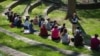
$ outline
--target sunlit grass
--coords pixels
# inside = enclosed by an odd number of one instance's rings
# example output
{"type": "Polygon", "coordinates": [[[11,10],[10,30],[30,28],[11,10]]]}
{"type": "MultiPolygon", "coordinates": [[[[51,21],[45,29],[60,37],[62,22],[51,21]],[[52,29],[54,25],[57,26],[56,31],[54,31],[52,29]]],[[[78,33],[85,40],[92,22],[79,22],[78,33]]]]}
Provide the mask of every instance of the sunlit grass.
{"type": "Polygon", "coordinates": [[[38,15],[42,15],[44,10],[45,10],[47,5],[43,4],[39,5],[38,7],[34,8],[30,14],[31,17],[34,17],[38,15]]]}
{"type": "Polygon", "coordinates": [[[23,14],[25,9],[28,9],[26,7],[30,5],[31,3],[35,3],[33,2],[37,0],[29,0],[31,1],[26,1],[22,2],[19,4],[14,8],[11,10],[14,11],[14,12],[19,14],[22,15],[23,14]]]}
{"type": "Polygon", "coordinates": [[[48,15],[52,20],[52,18],[55,19],[53,18],[60,19],[64,19],[67,13],[65,11],[55,10],[53,11],[49,14],[48,15]]]}
{"type": "Polygon", "coordinates": [[[27,5],[22,4],[24,5],[19,5],[14,8],[13,9],[12,11],[21,15],[23,12],[26,6],[27,5]],[[22,8],[23,8],[23,9],[22,10],[22,8]]]}
{"type": "Polygon", "coordinates": [[[0,2],[0,5],[2,5],[2,7],[6,7],[8,5],[12,2],[14,1],[12,0],[5,0],[7,1],[0,2]]]}
{"type": "Polygon", "coordinates": [[[4,9],[8,8],[6,6],[10,4],[10,3],[14,1],[11,0],[5,0],[7,1],[0,2],[0,14],[4,9]]]}
{"type": "Polygon", "coordinates": [[[97,35],[98,33],[100,37],[100,9],[96,9],[94,10],[79,10],[77,11],[79,16],[81,20],[79,21],[85,31],[88,35],[92,35],[92,36],[97,33],[97,35]]]}

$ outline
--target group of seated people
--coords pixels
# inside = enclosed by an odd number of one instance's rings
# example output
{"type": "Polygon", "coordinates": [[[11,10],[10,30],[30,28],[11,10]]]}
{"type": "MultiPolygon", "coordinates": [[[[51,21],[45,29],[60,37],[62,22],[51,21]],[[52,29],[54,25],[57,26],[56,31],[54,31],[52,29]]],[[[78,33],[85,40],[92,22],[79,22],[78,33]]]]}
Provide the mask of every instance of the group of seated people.
{"type": "MultiPolygon", "coordinates": [[[[68,29],[67,31],[66,25],[64,22],[62,26],[59,26],[58,22],[56,20],[52,21],[49,19],[51,18],[45,19],[40,15],[41,16],[36,16],[35,18],[30,20],[30,16],[26,16],[26,17],[23,24],[21,16],[16,13],[12,12],[10,8],[5,14],[7,15],[9,22],[11,22],[10,28],[11,27],[13,27],[24,28],[23,32],[26,33],[31,33],[31,34],[37,31],[38,30],[35,30],[33,26],[36,25],[38,25],[40,29],[39,34],[39,36],[46,37],[51,36],[51,38],[53,41],[57,40],[61,40],[63,44],[69,44],[71,39],[76,47],[80,46],[84,46],[84,42],[81,29],[79,28],[81,27],[76,27],[76,29],[74,31],[74,38],[72,39],[69,38],[68,29]],[[48,33],[49,31],[50,33],[51,34],[48,33]]],[[[97,39],[98,35],[96,33],[95,38],[91,39],[91,49],[95,49],[98,50],[100,44],[100,40],[97,39]]],[[[76,23],[73,23],[74,26],[76,23]]]]}
{"type": "Polygon", "coordinates": [[[27,15],[24,21],[24,24],[22,18],[19,14],[15,13],[12,11],[10,10],[12,9],[8,9],[8,11],[4,14],[7,15],[7,18],[10,23],[11,23],[10,26],[10,27],[14,28],[12,27],[23,28],[24,28],[23,32],[26,33],[33,33],[37,30],[34,30],[33,25],[33,20],[30,20],[29,22],[30,17],[28,16],[27,15]]]}

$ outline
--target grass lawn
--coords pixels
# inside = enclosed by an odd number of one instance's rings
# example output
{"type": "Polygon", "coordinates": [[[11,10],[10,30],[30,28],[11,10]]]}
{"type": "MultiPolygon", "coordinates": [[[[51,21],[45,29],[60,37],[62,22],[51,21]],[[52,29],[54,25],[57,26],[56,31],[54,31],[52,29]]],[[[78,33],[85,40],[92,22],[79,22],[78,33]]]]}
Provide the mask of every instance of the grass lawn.
{"type": "Polygon", "coordinates": [[[77,12],[81,20],[79,21],[81,25],[85,31],[88,35],[92,35],[92,37],[95,33],[99,34],[100,37],[100,9],[95,9],[93,10],[78,10],[77,12]]]}
{"type": "Polygon", "coordinates": [[[5,0],[7,1],[0,2],[0,14],[6,7],[6,6],[12,2],[14,1],[11,0],[5,0]]]}
{"type": "MultiPolygon", "coordinates": [[[[20,32],[21,30],[22,29],[12,28],[9,27],[9,23],[5,18],[5,17],[0,16],[1,17],[0,20],[0,26],[15,33],[19,34],[26,37],[40,42],[50,45],[60,48],[65,49],[72,50],[76,52],[86,53],[94,55],[95,54],[100,55],[100,54],[99,54],[96,52],[94,53],[84,48],[76,48],[72,46],[62,45],[64,44],[54,42],[48,39],[40,38],[42,37],[32,34],[26,35],[20,32]]],[[[83,15],[90,15],[88,13],[83,10],[84,11],[80,10],[78,12],[79,17],[83,20],[80,20],[80,22],[82,26],[88,35],[93,35],[95,33],[100,33],[100,30],[99,25],[100,27],[99,19],[100,17],[96,17],[92,16],[90,17],[86,17],[83,15]],[[95,25],[95,29],[94,27],[95,25]]],[[[40,52],[41,52],[41,53],[41,55],[43,51],[43,54],[45,55],[42,56],[45,56],[49,53],[45,54],[44,53],[46,52],[44,51],[45,47],[44,49],[40,47],[32,46],[29,45],[24,43],[24,45],[23,43],[21,44],[19,45],[19,49],[17,45],[13,46],[15,47],[11,46],[15,44],[18,43],[15,41],[18,41],[19,42],[23,42],[21,41],[16,40],[14,41],[16,42],[16,43],[7,44],[10,42],[4,42],[1,40],[3,44],[4,44],[13,48],[17,49],[22,51],[25,50],[24,52],[26,52],[32,55],[33,54],[34,47],[36,49],[37,48],[37,52],[40,52]],[[40,51],[39,48],[40,48],[42,50],[40,51]],[[22,47],[21,45],[23,44],[23,45],[22,47]],[[32,50],[32,51],[29,50],[33,49],[32,50]],[[23,47],[24,46],[26,47],[23,47]]],[[[46,6],[43,4],[42,5],[34,9],[33,9],[32,13],[30,13],[32,17],[33,17],[39,14],[41,15],[43,12],[46,6]]],[[[57,17],[61,18],[65,16],[65,12],[64,13],[62,12],[56,11],[58,12],[55,11],[50,14],[54,14],[50,16],[53,18],[59,18],[57,17]],[[64,15],[64,16],[61,16],[61,14],[64,15]]],[[[66,22],[65,20],[60,22],[65,22],[67,24],[68,28],[71,28],[71,25],[69,21],[67,20],[66,22]]],[[[95,14],[99,13],[99,8],[98,10],[94,10],[92,13],[96,12],[94,13],[95,16],[96,16],[95,14]]],[[[19,5],[20,9],[18,9],[19,10],[21,10],[16,13],[20,13],[23,9],[20,8],[23,8],[23,6],[20,7],[19,5]]],[[[0,34],[2,34],[3,37],[3,34],[5,38],[6,36],[2,33],[1,32],[0,34]]],[[[18,10],[17,9],[15,6],[16,10],[13,11],[17,11],[18,10]]],[[[90,10],[87,12],[92,12],[90,10]]],[[[53,50],[50,54],[50,56],[52,52],[53,54],[53,50]]],[[[56,56],[59,54],[58,52],[56,56]]],[[[40,54],[37,54],[39,56],[40,54]]],[[[100,14],[97,14],[98,15],[100,15],[100,14]]],[[[7,38],[6,40],[8,40],[7,38]]],[[[2,9],[1,10],[2,12],[2,9]]],[[[35,54],[37,53],[34,53],[35,54]]]]}
{"type": "Polygon", "coordinates": [[[26,1],[22,2],[19,4],[14,8],[11,10],[14,11],[16,13],[20,14],[21,16],[24,12],[24,11],[29,4],[35,1],[36,0],[28,0],[30,1],[26,1]]]}
{"type": "Polygon", "coordinates": [[[47,15],[52,19],[55,19],[53,18],[60,19],[64,19],[67,13],[63,11],[57,10],[52,11],[50,14],[47,15]]]}
{"type": "Polygon", "coordinates": [[[19,4],[14,8],[13,7],[12,11],[19,14],[19,15],[23,15],[22,14],[26,8],[27,4],[28,6],[29,1],[27,2],[28,1],[24,2],[23,2],[19,4]]]}
{"type": "Polygon", "coordinates": [[[5,0],[7,1],[0,2],[0,4],[1,6],[7,8],[5,7],[13,1],[14,0],[5,0]]]}
{"type": "Polygon", "coordinates": [[[0,44],[5,45],[17,50],[24,52],[33,56],[42,56],[40,55],[45,56],[64,56],[58,52],[56,52],[48,48],[46,48],[39,46],[32,46],[23,42],[24,41],[18,40],[17,40],[13,38],[12,37],[0,32],[0,37],[1,35],[0,39],[1,37],[0,42],[0,44]],[[17,45],[16,46],[16,44],[17,44],[17,45]]]}
{"type": "Polygon", "coordinates": [[[44,10],[45,8],[46,10],[47,5],[43,4],[39,5],[38,7],[34,8],[30,14],[31,17],[34,17],[38,15],[42,15],[44,10]]]}

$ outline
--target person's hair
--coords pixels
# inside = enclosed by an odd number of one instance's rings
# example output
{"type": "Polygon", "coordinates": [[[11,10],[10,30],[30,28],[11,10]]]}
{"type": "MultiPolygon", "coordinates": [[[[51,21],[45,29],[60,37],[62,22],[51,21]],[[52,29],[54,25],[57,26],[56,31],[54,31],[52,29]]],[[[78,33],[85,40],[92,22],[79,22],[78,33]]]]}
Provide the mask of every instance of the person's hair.
{"type": "Polygon", "coordinates": [[[22,17],[20,15],[19,17],[20,21],[22,17]]]}
{"type": "Polygon", "coordinates": [[[17,14],[16,16],[18,17],[21,16],[17,14]]]}
{"type": "Polygon", "coordinates": [[[95,34],[96,39],[98,36],[98,34],[95,34]]]}
{"type": "Polygon", "coordinates": [[[58,21],[54,20],[54,24],[55,23],[58,21]]]}
{"type": "Polygon", "coordinates": [[[28,16],[27,15],[25,21],[29,20],[30,17],[28,16]]]}
{"type": "Polygon", "coordinates": [[[65,35],[67,33],[67,29],[65,28],[64,27],[62,34],[63,35],[65,35]]]}
{"type": "Polygon", "coordinates": [[[11,8],[8,8],[9,11],[11,11],[11,8]]]}
{"type": "Polygon", "coordinates": [[[48,18],[47,21],[50,21],[50,18],[48,18]]]}
{"type": "Polygon", "coordinates": [[[33,22],[33,20],[30,20],[30,22],[33,22]]]}
{"type": "Polygon", "coordinates": [[[77,27],[77,29],[80,29],[80,27],[77,27]]]}
{"type": "Polygon", "coordinates": [[[30,18],[30,16],[26,16],[26,18],[30,18]]]}
{"type": "Polygon", "coordinates": [[[63,26],[65,26],[65,23],[63,23],[63,26]]]}
{"type": "Polygon", "coordinates": [[[65,33],[67,33],[67,29],[65,27],[63,31],[65,33]]]}
{"type": "Polygon", "coordinates": [[[55,24],[54,28],[58,28],[57,24],[56,26],[55,24]]]}
{"type": "Polygon", "coordinates": [[[43,18],[40,19],[43,21],[45,21],[45,19],[43,18]]]}

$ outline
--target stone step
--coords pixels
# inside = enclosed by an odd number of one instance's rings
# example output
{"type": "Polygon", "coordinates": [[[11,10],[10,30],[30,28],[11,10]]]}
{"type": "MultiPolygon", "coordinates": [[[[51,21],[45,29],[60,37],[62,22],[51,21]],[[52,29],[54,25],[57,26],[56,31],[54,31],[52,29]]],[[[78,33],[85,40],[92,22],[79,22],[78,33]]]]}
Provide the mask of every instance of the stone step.
{"type": "Polygon", "coordinates": [[[18,51],[9,47],[2,45],[0,45],[0,51],[1,51],[7,54],[7,55],[16,56],[32,56],[25,53],[18,51]]]}

